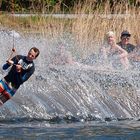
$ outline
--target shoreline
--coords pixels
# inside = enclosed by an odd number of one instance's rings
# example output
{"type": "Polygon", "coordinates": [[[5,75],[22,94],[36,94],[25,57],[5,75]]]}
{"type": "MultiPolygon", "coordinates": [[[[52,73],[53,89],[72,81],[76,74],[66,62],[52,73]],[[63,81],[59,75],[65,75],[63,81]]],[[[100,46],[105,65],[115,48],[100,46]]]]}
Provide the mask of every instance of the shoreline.
{"type": "Polygon", "coordinates": [[[66,19],[65,18],[69,19],[82,18],[93,18],[99,16],[97,17],[110,19],[115,18],[134,18],[132,17],[136,18],[140,18],[140,15],[132,14],[8,14],[15,17],[26,17],[35,16],[33,17],[37,16],[48,17],[58,18],[62,18],[66,19]]]}

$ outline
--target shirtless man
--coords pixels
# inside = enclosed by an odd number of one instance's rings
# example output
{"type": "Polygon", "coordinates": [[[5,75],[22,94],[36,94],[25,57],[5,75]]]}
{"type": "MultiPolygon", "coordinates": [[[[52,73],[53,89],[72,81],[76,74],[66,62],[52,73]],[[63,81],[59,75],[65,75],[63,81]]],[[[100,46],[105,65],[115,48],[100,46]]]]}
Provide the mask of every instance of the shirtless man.
{"type": "Polygon", "coordinates": [[[120,46],[116,44],[116,41],[114,32],[110,31],[106,34],[105,39],[107,45],[104,47],[102,47],[102,51],[104,58],[109,60],[112,64],[113,66],[118,67],[118,62],[126,69],[130,68],[129,67],[129,62],[127,57],[128,55],[127,51],[126,51],[120,47],[120,46]]]}

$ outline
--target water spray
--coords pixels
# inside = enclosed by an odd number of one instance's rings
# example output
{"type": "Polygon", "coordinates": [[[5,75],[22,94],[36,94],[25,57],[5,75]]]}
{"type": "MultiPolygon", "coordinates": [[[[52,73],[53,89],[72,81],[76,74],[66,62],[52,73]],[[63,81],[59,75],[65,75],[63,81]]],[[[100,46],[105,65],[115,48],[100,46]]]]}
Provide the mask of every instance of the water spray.
{"type": "Polygon", "coordinates": [[[15,38],[19,38],[20,37],[19,33],[15,32],[17,31],[12,30],[11,32],[10,30],[10,36],[14,37],[13,38],[13,44],[11,52],[9,57],[8,60],[10,60],[15,52],[16,52],[15,45],[15,38]]]}
{"type": "MultiPolygon", "coordinates": [[[[14,56],[12,55],[16,52],[15,45],[15,38],[19,38],[20,36],[21,35],[14,30],[10,30],[12,31],[9,31],[9,35],[12,36],[13,40],[13,45],[10,55],[8,59],[9,60],[14,56]]],[[[12,0],[12,8],[11,12],[13,17],[14,18],[14,0],[12,0]]],[[[12,20],[15,21],[14,19],[12,20]]]]}

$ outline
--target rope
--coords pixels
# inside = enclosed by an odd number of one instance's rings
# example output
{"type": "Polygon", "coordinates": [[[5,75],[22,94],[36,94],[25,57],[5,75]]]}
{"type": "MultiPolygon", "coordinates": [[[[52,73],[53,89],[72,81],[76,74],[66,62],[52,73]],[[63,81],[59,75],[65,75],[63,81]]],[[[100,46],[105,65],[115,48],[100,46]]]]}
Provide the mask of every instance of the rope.
{"type": "MultiPolygon", "coordinates": [[[[12,10],[11,11],[12,13],[13,21],[15,21],[14,18],[14,0],[12,0],[12,4],[11,2],[12,6],[12,10]]],[[[14,31],[13,34],[13,46],[12,51],[15,52],[15,46],[14,41],[15,43],[14,35],[14,31]]]]}
{"type": "MultiPolygon", "coordinates": [[[[11,52],[8,59],[9,60],[14,56],[12,55],[16,52],[15,47],[15,35],[14,31],[10,32],[12,33],[13,40],[13,44],[12,47],[11,52]]],[[[11,3],[11,11],[13,19],[13,23],[15,21],[14,18],[14,0],[12,0],[11,3]]]]}

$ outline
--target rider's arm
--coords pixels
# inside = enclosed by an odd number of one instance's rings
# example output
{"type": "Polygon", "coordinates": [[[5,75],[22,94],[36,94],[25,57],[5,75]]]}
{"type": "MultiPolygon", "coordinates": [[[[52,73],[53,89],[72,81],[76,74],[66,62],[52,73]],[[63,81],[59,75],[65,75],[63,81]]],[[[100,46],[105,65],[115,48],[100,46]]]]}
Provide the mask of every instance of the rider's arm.
{"type": "Polygon", "coordinates": [[[32,74],[33,74],[35,70],[34,66],[32,66],[24,75],[20,76],[21,83],[22,83],[28,80],[32,74]]]}
{"type": "Polygon", "coordinates": [[[8,59],[5,64],[4,64],[2,68],[4,69],[2,70],[6,70],[7,69],[14,64],[17,64],[19,59],[23,57],[21,55],[17,55],[15,56],[11,59],[8,59]]]}
{"type": "Polygon", "coordinates": [[[2,70],[4,70],[8,69],[11,65],[7,63],[5,64],[4,64],[2,68],[4,69],[2,70]]]}
{"type": "Polygon", "coordinates": [[[11,60],[7,60],[5,64],[2,66],[3,70],[6,70],[7,69],[17,61],[17,56],[13,57],[11,60]]]}

